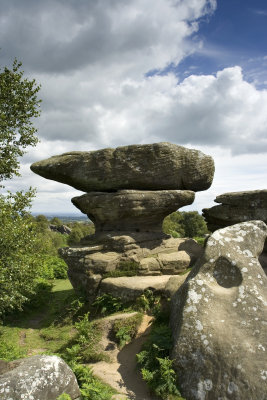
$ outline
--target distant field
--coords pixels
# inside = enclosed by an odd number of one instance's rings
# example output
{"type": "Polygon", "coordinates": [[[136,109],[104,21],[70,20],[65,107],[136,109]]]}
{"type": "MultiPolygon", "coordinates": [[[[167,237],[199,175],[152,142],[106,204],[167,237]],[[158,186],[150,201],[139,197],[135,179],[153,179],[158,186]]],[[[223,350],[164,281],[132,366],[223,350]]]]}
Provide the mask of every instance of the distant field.
{"type": "Polygon", "coordinates": [[[85,222],[90,221],[86,215],[80,214],[55,214],[49,213],[51,214],[45,213],[32,213],[32,214],[35,218],[36,216],[41,214],[45,216],[48,220],[51,220],[52,218],[57,217],[65,224],[72,222],[85,222]]]}

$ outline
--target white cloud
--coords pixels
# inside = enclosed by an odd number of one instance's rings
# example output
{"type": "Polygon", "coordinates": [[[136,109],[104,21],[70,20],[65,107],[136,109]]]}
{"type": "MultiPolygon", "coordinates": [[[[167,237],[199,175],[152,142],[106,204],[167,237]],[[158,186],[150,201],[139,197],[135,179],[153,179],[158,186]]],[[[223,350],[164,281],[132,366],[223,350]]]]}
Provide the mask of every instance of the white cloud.
{"type": "Polygon", "coordinates": [[[83,141],[87,149],[108,146],[156,141],[170,141],[181,144],[203,145],[221,145],[235,154],[267,152],[267,90],[259,90],[244,80],[241,68],[237,66],[220,71],[215,75],[192,75],[180,82],[173,74],[144,77],[138,80],[130,78],[115,81],[107,77],[97,76],[91,81],[83,81],[84,71],[68,81],[64,76],[58,83],[59,77],[50,77],[49,82],[44,84],[44,100],[50,105],[45,108],[39,123],[40,133],[47,140],[73,141],[76,148],[76,140],[83,141]],[[57,81],[60,89],[57,89],[57,81]]]}
{"type": "MultiPolygon", "coordinates": [[[[174,74],[147,76],[150,70],[163,70],[171,64],[176,65],[187,55],[200,48],[202,44],[192,36],[198,29],[199,19],[215,10],[216,2],[212,0],[115,0],[108,2],[97,0],[48,0],[42,3],[31,0],[3,0],[0,5],[1,64],[6,63],[16,57],[22,60],[26,73],[41,83],[42,115],[37,123],[41,143],[23,158],[22,177],[6,183],[6,189],[16,190],[36,185],[38,192],[35,208],[41,211],[74,211],[69,199],[79,193],[67,186],[43,179],[33,174],[29,169],[29,163],[71,150],[90,150],[110,146],[167,141],[202,150],[215,158],[216,170],[214,184],[209,191],[197,194],[193,208],[203,208],[222,192],[259,188],[260,183],[266,181],[266,169],[260,167],[264,161],[263,153],[267,151],[267,91],[257,89],[253,84],[246,81],[239,66],[224,69],[213,75],[192,75],[180,82],[174,74]]],[[[201,48],[203,54],[210,49],[201,48]]]]}

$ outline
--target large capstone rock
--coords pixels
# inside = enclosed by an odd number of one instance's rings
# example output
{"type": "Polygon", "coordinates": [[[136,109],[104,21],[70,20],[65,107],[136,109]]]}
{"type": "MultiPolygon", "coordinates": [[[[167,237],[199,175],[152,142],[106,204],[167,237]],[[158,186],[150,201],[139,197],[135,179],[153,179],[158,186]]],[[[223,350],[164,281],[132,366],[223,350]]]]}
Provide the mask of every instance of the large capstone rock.
{"type": "Polygon", "coordinates": [[[121,190],[115,193],[97,192],[88,193],[72,199],[72,203],[85,214],[94,222],[96,233],[108,231],[115,231],[119,232],[124,231],[138,232],[142,231],[149,232],[161,232],[163,220],[166,216],[183,206],[191,204],[194,200],[195,194],[193,191],[185,190],[171,190],[149,191],[127,190],[121,190]]]}
{"type": "Polygon", "coordinates": [[[1,362],[0,387],[0,400],[56,400],[58,396],[64,393],[68,394],[73,400],[80,399],[80,393],[76,378],[73,372],[63,360],[57,356],[37,355],[32,357],[15,361],[9,363],[1,362]]]}
{"type": "Polygon", "coordinates": [[[154,144],[125,146],[114,149],[110,148],[88,152],[71,152],[49,158],[31,165],[32,171],[46,178],[67,184],[77,189],[85,192],[98,191],[111,191],[123,189],[150,190],[175,189],[199,191],[208,189],[212,183],[214,171],[214,163],[212,157],[206,155],[199,151],[164,142],[154,144]]]}
{"type": "Polygon", "coordinates": [[[225,399],[242,400],[246,399],[257,400],[266,400],[267,362],[267,338],[266,333],[267,321],[266,298],[267,279],[258,261],[258,257],[262,250],[267,233],[267,226],[261,221],[252,221],[231,226],[217,231],[211,235],[207,242],[204,255],[197,263],[186,280],[173,297],[172,305],[171,320],[174,342],[173,353],[174,364],[181,386],[183,395],[189,400],[203,400],[225,399]]]}

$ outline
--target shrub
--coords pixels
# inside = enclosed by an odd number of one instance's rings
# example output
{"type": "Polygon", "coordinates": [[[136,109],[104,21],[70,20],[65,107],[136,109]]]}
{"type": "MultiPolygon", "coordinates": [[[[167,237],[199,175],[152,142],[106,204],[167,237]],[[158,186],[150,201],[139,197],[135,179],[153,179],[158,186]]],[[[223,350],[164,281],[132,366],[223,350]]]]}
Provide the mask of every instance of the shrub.
{"type": "Polygon", "coordinates": [[[136,276],[138,273],[139,268],[139,264],[133,261],[124,261],[120,262],[118,267],[115,270],[107,272],[104,274],[104,278],[111,277],[133,276],[136,276]]]}
{"type": "Polygon", "coordinates": [[[116,337],[119,342],[119,347],[121,348],[126,344],[132,340],[136,335],[139,327],[142,321],[143,316],[141,313],[137,313],[137,314],[128,318],[124,319],[120,319],[114,322],[113,329],[114,332],[116,337]]]}
{"type": "Polygon", "coordinates": [[[58,397],[57,398],[56,400],[72,400],[72,398],[70,397],[71,396],[65,393],[64,393],[62,394],[58,397]]]}
{"type": "Polygon", "coordinates": [[[171,332],[169,328],[166,324],[162,324],[158,325],[155,325],[152,330],[148,340],[145,344],[142,351],[137,356],[138,363],[140,366],[143,379],[147,382],[148,386],[160,397],[167,400],[172,394],[178,400],[181,395],[177,386],[175,373],[172,367],[172,360],[169,359],[169,352],[172,345],[171,336],[171,332]]]}
{"type": "Polygon", "coordinates": [[[93,302],[92,306],[95,307],[97,313],[99,313],[103,315],[106,315],[114,313],[122,310],[123,309],[123,305],[120,299],[111,295],[107,293],[97,297],[95,301],[93,302]]]}
{"type": "Polygon", "coordinates": [[[21,349],[21,347],[20,347],[16,344],[8,342],[7,341],[0,338],[0,360],[9,361],[11,361],[22,358],[26,356],[26,351],[21,349]]]}
{"type": "Polygon", "coordinates": [[[160,296],[155,296],[153,291],[149,289],[146,289],[143,294],[136,299],[136,308],[142,311],[146,312],[150,311],[154,314],[156,314],[160,311],[161,307],[160,300],[160,296]]]}
{"type": "Polygon", "coordinates": [[[68,268],[65,262],[60,258],[56,256],[50,256],[48,255],[43,257],[42,269],[42,273],[41,274],[43,278],[50,279],[67,279],[67,270],[68,268]]]}
{"type": "Polygon", "coordinates": [[[100,380],[94,377],[91,369],[82,365],[76,364],[74,362],[71,366],[77,378],[82,396],[82,400],[111,400],[112,396],[116,393],[114,389],[100,381],[100,380]]]}
{"type": "Polygon", "coordinates": [[[40,278],[36,279],[35,293],[30,296],[29,301],[27,304],[27,309],[32,308],[37,308],[44,305],[45,304],[49,303],[51,291],[53,287],[52,283],[43,278],[40,278]]]}
{"type": "Polygon", "coordinates": [[[89,313],[86,313],[79,321],[75,323],[75,327],[77,331],[77,335],[72,342],[72,347],[66,348],[64,357],[67,361],[84,362],[84,363],[91,362],[95,362],[103,360],[107,360],[107,356],[99,350],[99,342],[101,338],[101,327],[95,322],[89,321],[89,313]]]}

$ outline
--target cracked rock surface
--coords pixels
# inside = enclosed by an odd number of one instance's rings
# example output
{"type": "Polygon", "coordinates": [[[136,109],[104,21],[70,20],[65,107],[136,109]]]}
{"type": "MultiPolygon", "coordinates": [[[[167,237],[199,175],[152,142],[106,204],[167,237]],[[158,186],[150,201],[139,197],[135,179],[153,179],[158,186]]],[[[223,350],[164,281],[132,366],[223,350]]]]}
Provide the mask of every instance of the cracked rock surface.
{"type": "Polygon", "coordinates": [[[183,393],[187,400],[204,400],[225,399],[242,400],[246,399],[261,400],[266,400],[267,362],[267,342],[266,338],[267,316],[267,298],[266,294],[267,284],[267,277],[258,261],[258,257],[262,250],[267,233],[267,227],[263,221],[251,221],[227,227],[216,231],[208,239],[204,254],[194,267],[184,283],[173,296],[171,318],[174,341],[172,356],[183,393]]]}
{"type": "Polygon", "coordinates": [[[80,400],[80,392],[76,378],[69,366],[60,358],[56,356],[39,355],[6,363],[2,361],[0,372],[0,400],[17,400],[21,399],[30,400],[56,400],[58,396],[64,392],[70,395],[72,400],[80,400]]]}
{"type": "Polygon", "coordinates": [[[85,192],[98,191],[106,192],[123,189],[151,190],[174,189],[200,191],[208,189],[212,183],[214,172],[214,163],[212,158],[198,150],[190,149],[166,142],[152,144],[124,146],[113,149],[109,148],[87,152],[70,152],[31,164],[32,171],[46,178],[67,184],[77,189],[85,192]]]}

